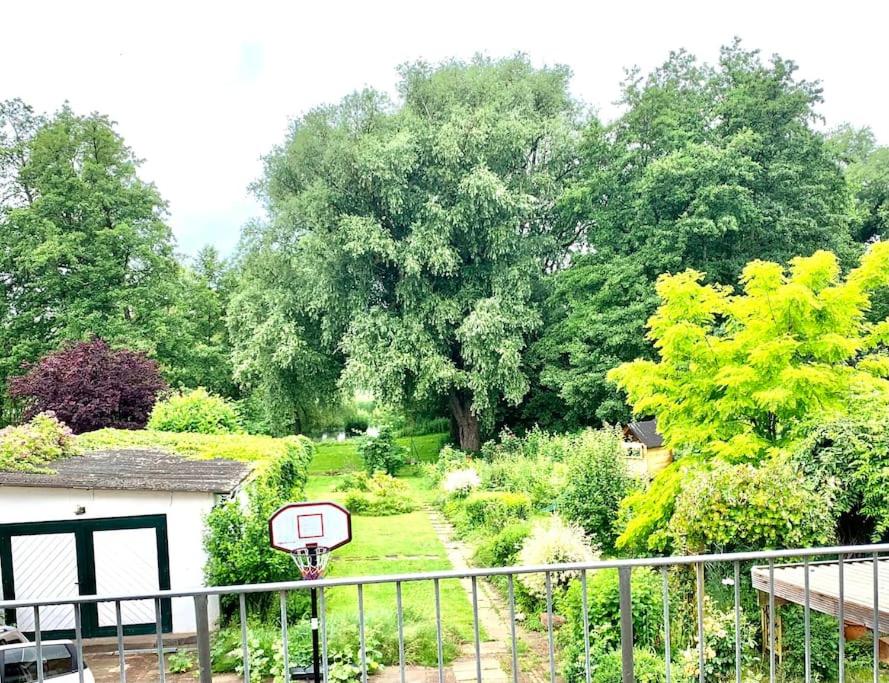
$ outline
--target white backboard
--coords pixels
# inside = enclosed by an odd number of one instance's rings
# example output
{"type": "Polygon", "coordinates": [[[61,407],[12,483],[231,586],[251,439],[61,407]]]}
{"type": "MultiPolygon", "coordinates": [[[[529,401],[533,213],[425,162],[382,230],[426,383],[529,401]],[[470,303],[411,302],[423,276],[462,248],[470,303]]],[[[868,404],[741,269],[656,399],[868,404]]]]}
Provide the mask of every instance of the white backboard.
{"type": "Polygon", "coordinates": [[[334,502],[303,502],[284,505],[272,515],[269,521],[269,529],[271,546],[279,550],[290,552],[301,548],[318,547],[325,547],[331,550],[346,544],[351,540],[351,523],[349,511],[334,502]]]}

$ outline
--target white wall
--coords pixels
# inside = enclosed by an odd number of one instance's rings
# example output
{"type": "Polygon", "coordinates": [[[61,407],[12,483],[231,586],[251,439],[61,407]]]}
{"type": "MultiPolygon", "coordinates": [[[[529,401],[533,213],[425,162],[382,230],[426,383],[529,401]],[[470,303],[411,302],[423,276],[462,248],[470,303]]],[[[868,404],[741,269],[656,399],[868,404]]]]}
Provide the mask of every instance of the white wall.
{"type": "MultiPolygon", "coordinates": [[[[61,489],[29,487],[15,487],[1,486],[0,491],[0,523],[34,522],[164,514],[167,518],[171,590],[183,590],[203,586],[203,569],[206,559],[203,545],[204,517],[212,508],[216,496],[210,493],[61,489]],[[75,515],[76,508],[85,507],[85,514],[75,515]]],[[[177,633],[193,632],[195,628],[194,604],[191,598],[172,600],[173,631],[177,633]]],[[[218,600],[210,600],[210,623],[218,618],[218,600]]]]}

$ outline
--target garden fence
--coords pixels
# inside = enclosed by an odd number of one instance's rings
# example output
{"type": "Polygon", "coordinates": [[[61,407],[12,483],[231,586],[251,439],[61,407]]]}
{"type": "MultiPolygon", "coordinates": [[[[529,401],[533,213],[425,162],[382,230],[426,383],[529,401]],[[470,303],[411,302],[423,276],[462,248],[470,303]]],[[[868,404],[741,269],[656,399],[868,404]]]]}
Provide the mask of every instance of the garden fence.
{"type": "MultiPolygon", "coordinates": [[[[634,569],[649,568],[660,571],[663,582],[663,678],[668,682],[681,678],[671,655],[671,601],[667,570],[685,566],[695,577],[694,605],[699,681],[706,681],[706,641],[704,632],[705,574],[720,565],[734,588],[734,681],[740,683],[744,675],[741,640],[741,582],[751,580],[742,566],[758,563],[752,572],[760,577],[763,604],[768,604],[765,653],[770,681],[777,681],[775,606],[796,588],[776,579],[789,563],[804,570],[798,601],[804,611],[804,680],[813,681],[810,612],[835,610],[838,626],[838,680],[845,680],[845,625],[851,612],[869,628],[873,643],[872,675],[874,683],[880,680],[880,634],[889,632],[889,604],[885,604],[889,544],[881,544],[671,557],[618,559],[582,563],[486,568],[391,575],[345,577],[316,580],[158,591],[127,595],[53,596],[37,599],[0,601],[0,611],[33,609],[34,641],[37,661],[43,661],[40,622],[41,607],[73,606],[78,671],[83,682],[83,640],[80,628],[83,606],[110,602],[115,608],[120,683],[127,682],[121,603],[137,600],[153,600],[157,617],[154,638],[158,661],[158,681],[165,681],[164,648],[160,606],[165,599],[193,599],[197,628],[198,675],[201,683],[211,682],[209,596],[234,596],[238,597],[244,682],[250,682],[246,596],[258,593],[279,595],[283,661],[289,662],[287,600],[289,593],[317,589],[320,613],[321,668],[325,679],[329,669],[326,595],[333,589],[356,590],[360,678],[366,683],[368,672],[364,595],[365,587],[381,584],[393,584],[398,646],[398,667],[402,683],[406,680],[404,621],[402,591],[405,585],[420,582],[432,583],[437,643],[438,681],[444,683],[446,675],[443,647],[442,581],[467,580],[471,583],[473,631],[477,681],[482,682],[482,655],[477,587],[480,580],[497,576],[505,578],[509,654],[512,682],[518,683],[522,677],[519,664],[520,649],[516,623],[515,581],[524,574],[544,574],[546,590],[546,617],[540,620],[546,632],[546,666],[550,683],[556,682],[558,666],[554,634],[553,576],[572,571],[582,583],[585,683],[592,681],[587,596],[587,579],[593,572],[615,568],[619,573],[620,619],[612,627],[619,630],[623,683],[634,681],[634,649],[631,576],[634,569]],[[814,589],[808,580],[815,568],[830,562],[839,578],[835,591],[821,582],[814,589]],[[862,601],[862,582],[866,582],[868,599],[862,601]],[[843,569],[855,564],[855,573],[843,569]],[[832,602],[824,597],[831,594],[837,598],[832,602]],[[854,584],[855,596],[848,595],[854,584]]],[[[37,667],[37,681],[44,682],[44,667],[37,667]]],[[[285,682],[291,679],[290,667],[285,667],[285,682]]]]}

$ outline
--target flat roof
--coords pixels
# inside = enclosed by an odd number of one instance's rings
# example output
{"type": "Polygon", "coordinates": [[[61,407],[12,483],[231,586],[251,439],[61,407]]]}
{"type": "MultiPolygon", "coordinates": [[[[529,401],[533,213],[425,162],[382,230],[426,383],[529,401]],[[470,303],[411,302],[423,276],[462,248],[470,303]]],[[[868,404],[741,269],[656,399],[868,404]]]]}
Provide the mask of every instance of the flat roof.
{"type": "Polygon", "coordinates": [[[250,463],[221,459],[191,459],[162,450],[146,448],[91,450],[81,455],[52,461],[47,465],[54,473],[34,473],[14,471],[0,471],[0,486],[21,486],[25,487],[196,492],[227,494],[235,490],[251,472],[250,463]]]}
{"type": "MultiPolygon", "coordinates": [[[[889,632],[889,558],[876,560],[868,559],[843,560],[843,590],[844,621],[849,624],[856,624],[874,630],[874,577],[876,564],[879,622],[881,633],[889,632]]],[[[808,565],[809,577],[809,602],[811,610],[839,617],[839,562],[813,562],[808,565]]],[[[805,601],[805,566],[800,564],[774,566],[774,593],[776,597],[802,606],[805,601]]],[[[751,569],[752,584],[759,591],[769,594],[769,567],[758,566],[751,569]]]]}

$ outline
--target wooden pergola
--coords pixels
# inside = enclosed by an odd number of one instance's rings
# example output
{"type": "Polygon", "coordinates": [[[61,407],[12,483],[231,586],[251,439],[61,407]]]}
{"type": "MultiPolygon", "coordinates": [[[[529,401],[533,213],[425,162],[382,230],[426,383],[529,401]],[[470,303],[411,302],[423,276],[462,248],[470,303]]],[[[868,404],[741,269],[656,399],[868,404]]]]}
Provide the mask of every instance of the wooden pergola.
{"type": "MultiPolygon", "coordinates": [[[[843,586],[842,605],[842,615],[848,639],[860,638],[875,629],[881,634],[889,634],[889,557],[876,560],[870,559],[843,560],[842,565],[843,586]],[[875,613],[875,577],[876,581],[876,618],[875,613]]],[[[806,593],[806,568],[808,573],[809,606],[811,610],[840,618],[840,563],[836,561],[803,564],[777,565],[773,567],[773,584],[771,589],[774,593],[776,607],[788,603],[804,606],[806,593]]],[[[768,566],[756,566],[751,570],[752,586],[766,596],[770,593],[770,572],[768,566]]],[[[882,661],[889,661],[889,639],[882,638],[880,654],[882,661]]]]}

